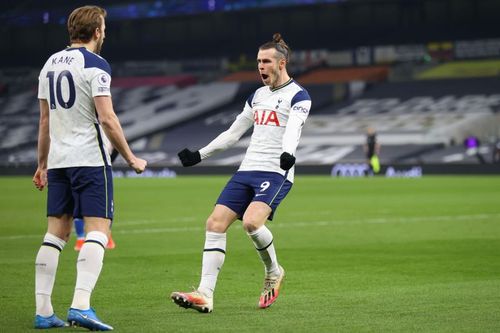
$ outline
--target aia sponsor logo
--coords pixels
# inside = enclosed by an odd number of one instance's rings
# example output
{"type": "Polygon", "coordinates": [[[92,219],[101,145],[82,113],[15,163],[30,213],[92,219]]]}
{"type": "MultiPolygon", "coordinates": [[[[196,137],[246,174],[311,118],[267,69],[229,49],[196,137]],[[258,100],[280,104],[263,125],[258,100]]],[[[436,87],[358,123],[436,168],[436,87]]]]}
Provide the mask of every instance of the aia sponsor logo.
{"type": "Polygon", "coordinates": [[[263,125],[280,126],[280,123],[276,111],[270,110],[256,110],[254,113],[254,121],[256,125],[263,125]]]}

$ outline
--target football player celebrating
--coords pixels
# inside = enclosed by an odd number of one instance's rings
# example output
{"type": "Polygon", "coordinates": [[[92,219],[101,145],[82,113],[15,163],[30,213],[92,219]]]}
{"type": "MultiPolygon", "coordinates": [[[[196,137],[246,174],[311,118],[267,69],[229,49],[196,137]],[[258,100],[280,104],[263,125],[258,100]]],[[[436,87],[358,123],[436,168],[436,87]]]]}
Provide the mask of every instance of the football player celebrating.
{"type": "Polygon", "coordinates": [[[191,166],[235,144],[249,128],[253,126],[253,133],[245,157],[238,170],[229,181],[220,195],[212,212],[206,222],[206,232],[202,264],[201,280],[197,289],[192,292],[172,292],[171,299],[180,306],[206,313],[213,311],[213,297],[218,274],[223,265],[226,252],[226,232],[230,225],[238,219],[242,219],[243,227],[252,241],[265,267],[264,285],[258,302],[259,308],[266,308],[272,305],[279,295],[285,272],[283,268],[278,262],[272,233],[265,225],[267,221],[272,219],[277,207],[291,189],[294,177],[295,152],[299,142],[301,131],[311,108],[311,100],[307,91],[288,75],[286,67],[290,57],[290,50],[279,33],[275,33],[271,41],[260,46],[257,56],[258,70],[264,85],[248,97],[243,110],[229,128],[204,147],[196,151],[185,149],[178,154],[183,166],[191,166]]]}

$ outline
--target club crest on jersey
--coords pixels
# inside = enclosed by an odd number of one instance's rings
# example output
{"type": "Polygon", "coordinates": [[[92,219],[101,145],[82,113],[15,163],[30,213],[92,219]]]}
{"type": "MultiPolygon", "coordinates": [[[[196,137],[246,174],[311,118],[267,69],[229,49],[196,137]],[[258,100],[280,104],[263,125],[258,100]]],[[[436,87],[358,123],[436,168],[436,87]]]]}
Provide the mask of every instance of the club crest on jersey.
{"type": "Polygon", "coordinates": [[[280,126],[280,124],[276,111],[272,110],[256,110],[254,113],[254,120],[255,124],[260,125],[269,125],[280,126]]]}
{"type": "Polygon", "coordinates": [[[281,102],[282,102],[282,98],[279,98],[276,107],[275,105],[275,109],[278,109],[281,102]]]}

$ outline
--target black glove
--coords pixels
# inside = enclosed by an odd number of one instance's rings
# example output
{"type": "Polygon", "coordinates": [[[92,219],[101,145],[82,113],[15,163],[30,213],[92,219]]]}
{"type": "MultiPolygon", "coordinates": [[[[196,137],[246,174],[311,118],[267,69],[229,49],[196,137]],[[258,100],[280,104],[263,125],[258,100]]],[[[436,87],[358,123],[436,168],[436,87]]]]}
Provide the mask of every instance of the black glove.
{"type": "Polygon", "coordinates": [[[184,149],[178,153],[178,156],[183,166],[186,167],[192,166],[197,164],[201,161],[201,157],[199,151],[197,151],[193,152],[186,148],[184,149]]]}
{"type": "Polygon", "coordinates": [[[296,158],[292,155],[286,152],[283,152],[280,157],[280,165],[281,169],[288,171],[295,163],[296,158]]]}

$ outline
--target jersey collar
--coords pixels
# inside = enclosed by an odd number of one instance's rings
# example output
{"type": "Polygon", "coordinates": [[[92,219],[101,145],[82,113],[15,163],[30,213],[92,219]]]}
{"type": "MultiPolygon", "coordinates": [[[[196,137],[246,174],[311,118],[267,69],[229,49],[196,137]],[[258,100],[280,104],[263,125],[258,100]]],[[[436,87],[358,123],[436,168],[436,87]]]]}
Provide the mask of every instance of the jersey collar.
{"type": "Polygon", "coordinates": [[[66,51],[78,50],[85,49],[85,47],[84,46],[80,47],[72,47],[68,46],[65,50],[66,51]]]}
{"type": "Polygon", "coordinates": [[[281,85],[278,86],[274,88],[270,88],[271,92],[274,92],[290,84],[293,80],[291,77],[289,80],[281,85]]]}

